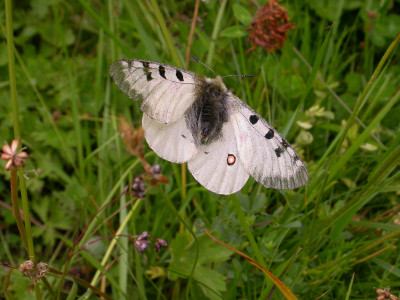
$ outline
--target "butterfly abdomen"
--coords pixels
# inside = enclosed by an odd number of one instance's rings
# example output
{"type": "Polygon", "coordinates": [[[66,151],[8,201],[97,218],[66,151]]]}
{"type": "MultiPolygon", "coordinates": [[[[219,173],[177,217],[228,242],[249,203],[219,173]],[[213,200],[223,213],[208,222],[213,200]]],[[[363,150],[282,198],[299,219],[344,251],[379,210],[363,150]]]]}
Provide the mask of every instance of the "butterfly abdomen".
{"type": "Polygon", "coordinates": [[[191,107],[189,107],[185,114],[186,122],[197,145],[207,145],[219,138],[222,130],[223,124],[228,121],[227,101],[228,97],[227,90],[221,79],[217,77],[216,79],[206,79],[201,81],[195,92],[195,100],[191,107]]]}

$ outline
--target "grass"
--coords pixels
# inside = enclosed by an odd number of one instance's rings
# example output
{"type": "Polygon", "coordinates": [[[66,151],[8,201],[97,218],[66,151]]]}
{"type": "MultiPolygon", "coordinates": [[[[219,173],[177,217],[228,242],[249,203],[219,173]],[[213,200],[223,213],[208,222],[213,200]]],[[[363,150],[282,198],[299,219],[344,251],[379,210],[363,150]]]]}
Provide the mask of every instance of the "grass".
{"type": "Polygon", "coordinates": [[[20,221],[14,217],[10,189],[10,179],[15,187],[16,173],[1,169],[0,198],[0,260],[1,296],[10,299],[91,299],[96,294],[115,299],[284,299],[283,293],[272,284],[268,270],[300,299],[371,299],[378,296],[374,289],[390,287],[393,295],[400,294],[400,257],[397,245],[400,233],[400,163],[399,97],[398,6],[395,1],[373,2],[361,6],[358,1],[282,1],[295,27],[290,30],[284,48],[269,53],[260,47],[247,54],[248,24],[265,1],[200,1],[197,24],[190,31],[196,1],[78,1],[73,3],[49,1],[19,2],[12,9],[8,0],[1,6],[0,75],[0,139],[9,142],[18,136],[30,155],[24,169],[19,169],[18,195],[25,217],[22,235],[20,221]],[[147,184],[144,197],[139,200],[125,191],[126,186],[145,171],[143,160],[129,153],[119,131],[120,115],[136,128],[140,128],[142,114],[139,104],[132,101],[114,85],[107,71],[111,63],[122,58],[139,58],[159,61],[182,67],[211,78],[210,70],[192,60],[186,63],[187,52],[196,56],[220,75],[251,74],[252,78],[227,77],[224,83],[284,135],[307,164],[311,179],[306,187],[295,190],[269,190],[251,179],[238,194],[227,197],[213,194],[198,184],[184,167],[162,160],[144,144],[144,158],[152,166],[159,164],[169,183],[147,184]],[[15,268],[30,258],[35,262],[46,262],[51,269],[36,285],[15,268]],[[157,253],[150,247],[142,254],[136,250],[135,238],[144,231],[169,243],[157,253]],[[212,240],[196,224],[200,225],[222,243],[250,257],[254,263],[212,240]]]}

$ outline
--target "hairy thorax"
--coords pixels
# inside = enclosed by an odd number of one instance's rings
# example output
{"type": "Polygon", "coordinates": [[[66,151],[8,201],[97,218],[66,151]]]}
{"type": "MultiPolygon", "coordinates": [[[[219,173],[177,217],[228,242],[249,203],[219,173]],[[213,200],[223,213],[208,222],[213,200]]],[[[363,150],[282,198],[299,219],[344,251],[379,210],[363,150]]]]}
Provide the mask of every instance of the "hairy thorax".
{"type": "Polygon", "coordinates": [[[200,83],[195,92],[195,101],[187,110],[185,114],[186,123],[191,132],[196,144],[199,145],[207,145],[219,138],[221,134],[223,123],[228,121],[227,101],[228,97],[227,90],[220,77],[219,76],[214,79],[201,79],[200,83]]]}

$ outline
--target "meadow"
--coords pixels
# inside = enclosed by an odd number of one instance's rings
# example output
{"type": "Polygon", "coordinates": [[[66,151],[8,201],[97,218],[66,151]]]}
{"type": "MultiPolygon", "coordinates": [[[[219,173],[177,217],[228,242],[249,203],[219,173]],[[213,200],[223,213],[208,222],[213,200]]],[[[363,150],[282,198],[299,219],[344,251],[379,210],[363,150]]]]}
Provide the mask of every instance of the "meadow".
{"type": "Polygon", "coordinates": [[[28,155],[24,168],[7,156],[0,163],[0,279],[1,283],[0,298],[11,299],[204,299],[373,299],[396,299],[400,294],[400,260],[398,244],[400,233],[400,51],[400,5],[399,1],[317,0],[269,1],[261,0],[158,1],[154,0],[61,1],[55,0],[4,1],[0,5],[0,144],[17,139],[28,155]],[[229,196],[217,195],[202,187],[183,166],[160,159],[143,140],[141,103],[133,101],[116,86],[109,73],[110,64],[120,59],[131,58],[162,62],[186,69],[206,77],[214,77],[211,71],[195,60],[194,55],[219,75],[250,75],[223,78],[227,87],[278,130],[294,148],[306,165],[311,178],[306,186],[293,190],[267,189],[251,177],[240,192],[229,196]]]}

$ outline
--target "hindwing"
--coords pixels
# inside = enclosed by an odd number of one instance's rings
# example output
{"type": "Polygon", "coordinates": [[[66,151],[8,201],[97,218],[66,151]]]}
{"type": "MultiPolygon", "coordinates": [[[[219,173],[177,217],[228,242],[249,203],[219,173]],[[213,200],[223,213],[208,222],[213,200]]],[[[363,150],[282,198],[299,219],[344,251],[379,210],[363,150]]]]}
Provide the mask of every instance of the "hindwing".
{"type": "Polygon", "coordinates": [[[273,127],[246,104],[234,95],[231,95],[231,100],[233,112],[230,116],[230,121],[234,129],[239,156],[246,170],[260,183],[269,188],[280,189],[292,189],[300,187],[307,183],[309,176],[307,170],[302,161],[290,145],[273,127]]]}

